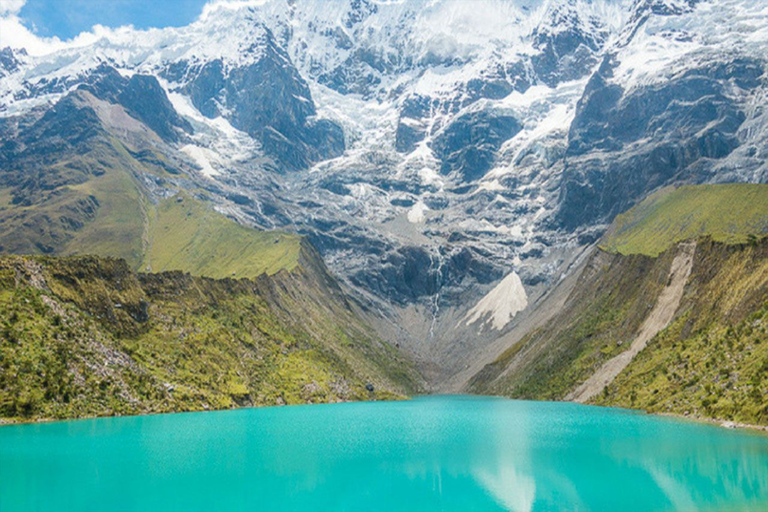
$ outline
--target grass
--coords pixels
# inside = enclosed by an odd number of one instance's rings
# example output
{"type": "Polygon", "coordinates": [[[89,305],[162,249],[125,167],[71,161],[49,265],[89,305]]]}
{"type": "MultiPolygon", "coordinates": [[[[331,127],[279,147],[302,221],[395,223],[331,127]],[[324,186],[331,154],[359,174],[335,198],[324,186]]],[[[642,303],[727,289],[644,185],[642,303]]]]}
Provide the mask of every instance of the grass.
{"type": "Polygon", "coordinates": [[[75,232],[72,238],[59,252],[64,255],[83,254],[95,254],[103,256],[123,258],[134,268],[141,263],[144,251],[143,243],[146,227],[146,215],[144,205],[145,200],[139,189],[134,177],[124,170],[111,168],[104,173],[82,184],[70,188],[82,195],[95,197],[99,205],[94,219],[83,223],[83,227],[75,232]]]}
{"type": "Polygon", "coordinates": [[[272,275],[281,270],[293,270],[298,264],[301,242],[301,236],[276,232],[263,232],[242,225],[213,210],[212,205],[207,205],[185,194],[180,194],[174,197],[163,200],[155,207],[149,230],[149,245],[141,268],[152,271],[182,270],[196,275],[217,278],[234,276],[241,277],[255,277],[263,273],[272,275]]]}
{"type": "MultiPolygon", "coordinates": [[[[153,204],[147,199],[136,179],[124,163],[133,160],[120,143],[114,142],[112,150],[100,158],[101,165],[113,163],[103,168],[106,172],[83,183],[70,187],[73,192],[95,197],[99,203],[95,218],[83,225],[60,253],[65,254],[90,254],[124,258],[133,269],[155,271],[178,270],[201,276],[216,278],[231,277],[255,277],[263,273],[273,274],[281,270],[292,270],[298,263],[300,240],[298,235],[261,231],[242,225],[215,211],[211,203],[207,204],[191,195],[181,193],[153,204]]],[[[131,165],[144,171],[163,172],[156,169],[147,169],[144,164],[134,161],[131,165]]]]}
{"type": "Polygon", "coordinates": [[[0,419],[23,420],[231,408],[241,406],[308,403],[399,398],[414,387],[415,371],[390,347],[375,338],[341,300],[316,285],[311,276],[299,272],[283,273],[257,280],[208,279],[175,272],[159,274],[134,274],[123,260],[88,257],[9,257],[0,258],[0,419]],[[301,310],[293,302],[299,296],[312,300],[302,300],[301,310]],[[365,388],[371,382],[376,387],[372,393],[365,388]]]}
{"type": "Polygon", "coordinates": [[[0,193],[0,244],[3,252],[29,254],[41,253],[58,254],[92,253],[123,258],[137,266],[142,260],[145,224],[144,199],[135,172],[152,173],[157,171],[125,156],[127,152],[118,141],[105,137],[92,140],[86,152],[64,151],[55,159],[32,156],[21,159],[19,165],[21,170],[10,170],[6,179],[13,185],[0,193]],[[23,179],[29,173],[30,179],[23,179]]]}
{"type": "Polygon", "coordinates": [[[640,408],[653,412],[687,413],[695,417],[717,418],[755,424],[768,424],[768,240],[736,248],[727,248],[712,242],[700,243],[698,258],[700,265],[694,269],[687,295],[674,322],[655,337],[646,349],[640,353],[596,402],[600,404],[640,408]]]}
{"type": "Polygon", "coordinates": [[[618,216],[601,243],[603,250],[625,254],[641,254],[656,256],[680,241],[707,235],[716,241],[733,244],[747,242],[750,236],[768,235],[768,184],[722,184],[710,185],[682,186],[678,188],[668,187],[657,192],[627,212],[618,216]]]}

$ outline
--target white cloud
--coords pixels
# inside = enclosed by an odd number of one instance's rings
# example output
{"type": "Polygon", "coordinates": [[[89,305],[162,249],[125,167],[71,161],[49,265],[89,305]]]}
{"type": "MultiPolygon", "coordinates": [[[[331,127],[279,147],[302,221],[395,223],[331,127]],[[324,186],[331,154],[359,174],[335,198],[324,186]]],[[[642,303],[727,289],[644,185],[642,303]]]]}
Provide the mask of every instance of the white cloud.
{"type": "Polygon", "coordinates": [[[45,55],[62,49],[85,46],[93,43],[100,39],[125,30],[132,27],[120,27],[116,29],[111,29],[97,24],[89,31],[83,32],[71,39],[63,41],[57,37],[42,37],[38,35],[24,24],[18,13],[27,0],[0,0],[0,47],[23,48],[31,55],[45,55]]]}
{"type": "MultiPolygon", "coordinates": [[[[0,47],[23,48],[32,56],[46,55],[67,48],[75,48],[90,45],[102,39],[118,40],[136,38],[138,31],[129,25],[113,28],[95,25],[88,31],[83,32],[71,39],[63,40],[57,37],[42,37],[35,33],[34,28],[30,29],[19,15],[27,0],[0,0],[0,47]]],[[[236,10],[245,7],[262,5],[271,0],[212,0],[204,5],[198,20],[204,20],[213,13],[221,9],[236,10]]],[[[157,29],[149,29],[149,33],[157,29]]]]}
{"type": "Polygon", "coordinates": [[[39,37],[23,25],[17,16],[13,15],[5,17],[0,17],[0,48],[9,46],[13,48],[24,48],[32,55],[49,53],[52,49],[50,47],[53,42],[39,37]]]}
{"type": "Polygon", "coordinates": [[[26,0],[0,0],[0,16],[13,15],[18,14],[26,2],[26,0]]]}
{"type": "Polygon", "coordinates": [[[9,46],[13,48],[24,48],[29,53],[34,55],[48,53],[55,50],[57,46],[61,45],[61,41],[56,38],[40,38],[24,25],[18,15],[25,4],[27,0],[0,0],[0,49],[9,46]]]}
{"type": "Polygon", "coordinates": [[[64,48],[81,46],[92,43],[99,38],[97,32],[84,32],[73,39],[68,41],[63,41],[56,37],[40,37],[24,25],[19,17],[14,15],[4,17],[0,17],[0,48],[8,47],[15,48],[23,48],[31,55],[43,55],[51,53],[64,48]]]}
{"type": "Polygon", "coordinates": [[[221,9],[236,10],[245,7],[257,6],[264,5],[269,0],[212,0],[204,5],[201,15],[200,15],[199,20],[204,20],[214,12],[221,9]]]}

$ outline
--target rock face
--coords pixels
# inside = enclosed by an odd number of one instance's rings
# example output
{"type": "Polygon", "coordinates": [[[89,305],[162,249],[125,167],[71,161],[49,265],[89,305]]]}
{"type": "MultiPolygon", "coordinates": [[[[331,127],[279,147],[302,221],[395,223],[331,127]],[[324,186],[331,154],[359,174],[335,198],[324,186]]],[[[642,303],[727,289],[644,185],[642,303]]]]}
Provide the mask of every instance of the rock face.
{"type": "Polygon", "coordinates": [[[90,92],[99,99],[123,106],[130,115],[143,123],[163,139],[169,142],[179,142],[179,132],[191,132],[192,128],[189,122],[183,118],[175,111],[164,90],[154,76],[136,74],[129,78],[122,77],[114,68],[107,65],[101,65],[93,71],[85,83],[80,88],[90,92]]]}
{"type": "Polygon", "coordinates": [[[579,15],[577,2],[571,0],[552,4],[545,16],[548,21],[536,27],[532,34],[532,45],[538,51],[531,59],[532,66],[542,83],[555,88],[559,83],[581,78],[592,70],[608,35],[603,23],[596,17],[586,19],[579,15]]]}
{"type": "Polygon", "coordinates": [[[745,121],[748,106],[743,103],[748,94],[764,85],[765,62],[753,59],[737,59],[726,63],[718,62],[673,74],[666,81],[629,91],[610,81],[616,65],[609,56],[588,83],[570,129],[560,208],[558,217],[568,230],[621,213],[650,190],[680,180],[699,182],[716,179],[716,163],[742,144],[738,133],[745,121]]]}
{"type": "MultiPolygon", "coordinates": [[[[8,47],[0,49],[0,77],[9,75],[17,71],[21,64],[14,51],[8,47]]],[[[22,55],[26,55],[25,50],[18,50],[22,55]]]]}
{"type": "MultiPolygon", "coordinates": [[[[56,136],[42,146],[15,147],[15,135],[35,124],[55,103],[80,86],[108,105],[117,105],[163,142],[135,153],[177,177],[181,168],[191,167],[218,207],[243,222],[266,228],[284,228],[306,234],[367,309],[397,320],[403,314],[413,342],[424,337],[464,338],[456,322],[512,270],[518,275],[532,304],[568,270],[571,254],[596,240],[614,216],[665,184],[768,181],[768,123],[766,74],[767,18],[759,4],[745,0],[701,2],[690,0],[559,0],[547,3],[536,0],[419,0],[381,3],[364,0],[269,0],[256,6],[227,4],[210,7],[190,26],[131,34],[129,45],[124,36],[110,35],[91,47],[64,47],[47,55],[29,56],[17,49],[3,50],[0,62],[0,129],[6,162],[14,169],[23,151],[55,155],[56,136]]],[[[158,195],[165,193],[155,177],[144,180],[158,195]]]]}
{"type": "Polygon", "coordinates": [[[189,96],[194,106],[205,116],[212,119],[221,116],[227,118],[232,126],[247,133],[260,141],[266,154],[277,160],[278,169],[295,170],[304,169],[315,162],[339,156],[345,148],[343,130],[332,121],[312,119],[317,114],[307,84],[292,64],[284,49],[277,45],[269,29],[263,28],[263,38],[255,43],[259,47],[249,50],[261,52],[255,62],[242,66],[228,68],[221,58],[207,62],[201,66],[191,67],[187,62],[179,62],[174,67],[172,76],[177,75],[182,67],[187,82],[182,91],[189,96]]]}
{"type": "Polygon", "coordinates": [[[442,163],[440,170],[442,174],[457,173],[462,182],[472,182],[482,178],[494,165],[497,152],[503,142],[513,137],[521,128],[514,116],[510,115],[499,115],[486,111],[479,111],[462,115],[456,119],[435,137],[433,148],[435,155],[442,163]]]}

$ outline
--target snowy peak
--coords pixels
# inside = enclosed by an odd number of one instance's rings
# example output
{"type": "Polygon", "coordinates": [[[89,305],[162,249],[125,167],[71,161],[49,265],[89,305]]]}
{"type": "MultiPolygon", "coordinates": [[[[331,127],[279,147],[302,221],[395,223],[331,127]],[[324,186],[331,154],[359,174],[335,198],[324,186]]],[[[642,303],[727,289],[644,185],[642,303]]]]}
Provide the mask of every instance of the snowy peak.
{"type": "Polygon", "coordinates": [[[597,54],[603,47],[610,33],[605,23],[598,17],[581,8],[578,2],[572,0],[567,2],[552,4],[545,10],[541,23],[535,28],[532,34],[533,47],[540,52],[532,57],[532,64],[540,80],[550,87],[555,87],[559,82],[577,79],[585,75],[594,67],[597,60],[597,54]]]}
{"type": "Polygon", "coordinates": [[[380,3],[367,0],[309,0],[297,4],[283,0],[270,0],[259,3],[220,2],[210,5],[197,21],[186,27],[136,31],[130,28],[105,29],[55,52],[34,58],[24,70],[24,80],[31,85],[40,80],[70,83],[72,77],[83,76],[103,62],[120,69],[156,74],[165,74],[174,79],[185,78],[176,68],[182,62],[189,69],[200,68],[212,61],[221,61],[225,76],[232,69],[247,67],[262,59],[269,46],[279,47],[303,76],[344,94],[355,93],[382,98],[390,94],[394,88],[434,67],[470,66],[477,69],[473,74],[510,67],[503,64],[531,52],[531,38],[534,33],[540,50],[554,38],[552,52],[559,57],[573,49],[579,42],[567,41],[560,33],[571,32],[590,49],[595,50],[604,38],[604,28],[621,8],[612,2],[571,1],[566,4],[528,0],[482,0],[470,3],[459,0],[421,0],[380,3]]]}

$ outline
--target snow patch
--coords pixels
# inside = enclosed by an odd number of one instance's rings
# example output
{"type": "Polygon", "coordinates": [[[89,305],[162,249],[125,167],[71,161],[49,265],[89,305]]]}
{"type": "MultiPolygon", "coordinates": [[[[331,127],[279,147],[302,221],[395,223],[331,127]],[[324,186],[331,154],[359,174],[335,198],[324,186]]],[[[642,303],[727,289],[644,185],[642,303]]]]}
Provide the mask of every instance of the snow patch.
{"type": "Polygon", "coordinates": [[[442,190],[443,185],[443,181],[439,174],[433,169],[429,167],[422,167],[418,172],[418,174],[422,184],[425,186],[429,186],[435,184],[439,186],[442,190]]]}
{"type": "Polygon", "coordinates": [[[472,308],[463,319],[465,326],[472,324],[490,314],[491,324],[494,330],[501,330],[512,320],[517,313],[525,309],[528,305],[528,298],[519,275],[513,271],[508,275],[472,308]]]}
{"type": "Polygon", "coordinates": [[[505,187],[501,185],[498,180],[491,180],[489,181],[484,181],[480,182],[478,186],[478,190],[491,192],[500,191],[504,191],[505,187]]]}
{"type": "Polygon", "coordinates": [[[208,177],[210,177],[221,174],[214,166],[214,164],[221,165],[221,162],[217,154],[209,149],[191,144],[182,147],[181,151],[191,157],[199,167],[202,174],[208,177]]]}
{"type": "Polygon", "coordinates": [[[411,207],[407,214],[408,221],[415,224],[422,223],[426,220],[426,213],[429,209],[421,200],[411,207]]]}

